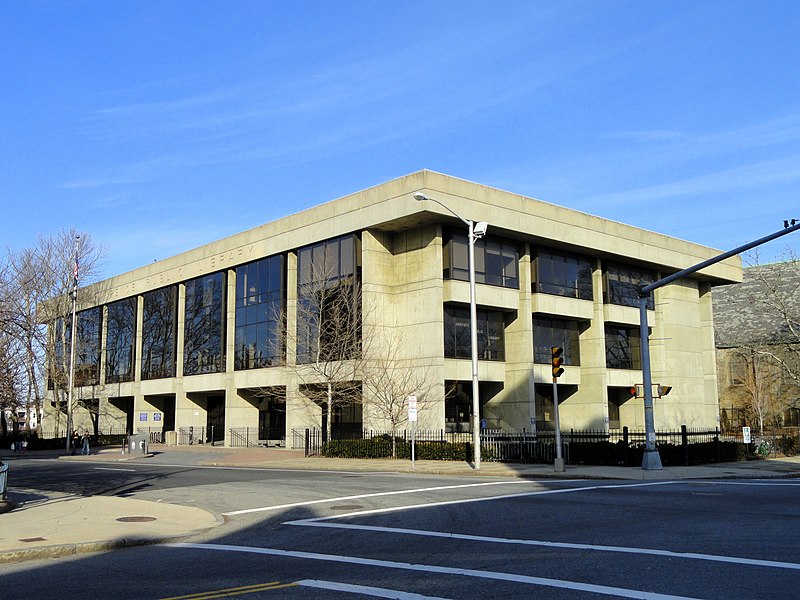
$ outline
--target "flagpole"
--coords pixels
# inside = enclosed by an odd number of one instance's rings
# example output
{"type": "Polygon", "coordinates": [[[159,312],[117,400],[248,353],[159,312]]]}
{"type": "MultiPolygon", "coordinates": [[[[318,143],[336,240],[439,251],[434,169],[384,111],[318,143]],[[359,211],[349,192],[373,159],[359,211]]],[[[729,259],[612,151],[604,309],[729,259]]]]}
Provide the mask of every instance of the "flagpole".
{"type": "Polygon", "coordinates": [[[66,443],[66,450],[70,451],[72,440],[72,411],[74,379],[74,371],[75,353],[77,333],[77,302],[78,280],[78,259],[80,236],[76,234],[74,261],[72,299],[72,321],[70,337],[70,355],[68,385],[67,420],[66,443]]]}

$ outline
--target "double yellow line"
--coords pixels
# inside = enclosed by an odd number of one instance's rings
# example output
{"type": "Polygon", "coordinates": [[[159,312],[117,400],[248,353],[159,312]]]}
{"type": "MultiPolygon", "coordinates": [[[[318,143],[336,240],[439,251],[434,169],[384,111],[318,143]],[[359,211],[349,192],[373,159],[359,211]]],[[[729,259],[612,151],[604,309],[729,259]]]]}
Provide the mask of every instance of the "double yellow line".
{"type": "Polygon", "coordinates": [[[257,592],[274,590],[299,585],[296,583],[289,583],[283,584],[278,581],[271,582],[246,586],[216,590],[180,596],[165,598],[161,600],[208,600],[247,594],[257,592]]]}

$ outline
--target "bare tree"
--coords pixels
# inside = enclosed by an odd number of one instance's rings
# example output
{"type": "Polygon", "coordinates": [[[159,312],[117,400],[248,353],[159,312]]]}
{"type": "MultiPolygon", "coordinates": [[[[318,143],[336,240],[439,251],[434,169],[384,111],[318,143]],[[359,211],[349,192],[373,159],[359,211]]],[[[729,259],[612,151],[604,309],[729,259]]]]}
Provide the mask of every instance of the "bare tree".
{"type": "MultiPolygon", "coordinates": [[[[34,246],[15,253],[9,252],[7,258],[8,310],[13,316],[7,331],[13,338],[24,359],[24,377],[21,384],[28,414],[34,412],[40,419],[46,379],[48,377],[58,406],[63,405],[58,396],[65,395],[67,383],[64,346],[70,331],[63,318],[71,311],[70,291],[74,281],[76,230],[70,230],[51,236],[40,236],[34,246]],[[45,375],[47,366],[50,371],[45,375]]],[[[81,234],[78,255],[79,274],[81,283],[89,283],[96,279],[103,250],[94,243],[87,234],[81,234]]],[[[83,289],[79,294],[79,300],[88,292],[83,289]]]]}
{"type": "Polygon", "coordinates": [[[376,336],[370,346],[370,352],[365,358],[363,368],[364,395],[368,398],[368,411],[371,419],[379,419],[388,424],[391,432],[392,440],[392,457],[397,458],[396,445],[397,432],[409,425],[408,398],[414,395],[417,399],[417,410],[422,413],[429,405],[428,395],[433,386],[430,369],[423,366],[416,365],[408,359],[407,345],[400,327],[384,330],[384,335],[376,336]]]}
{"type": "Polygon", "coordinates": [[[763,336],[753,348],[754,351],[780,366],[789,377],[800,384],[800,259],[791,254],[787,254],[788,260],[768,265],[755,265],[747,271],[747,275],[757,284],[757,288],[748,294],[748,299],[761,313],[760,320],[770,320],[770,326],[763,329],[763,336]]]}
{"type": "MultiPolygon", "coordinates": [[[[330,439],[334,412],[338,408],[362,404],[362,384],[361,377],[365,347],[362,324],[363,312],[360,279],[353,273],[341,273],[337,261],[339,257],[324,252],[313,262],[300,269],[297,293],[295,327],[287,326],[285,330],[287,344],[295,349],[295,361],[288,361],[287,366],[294,370],[301,383],[301,391],[313,404],[321,407],[326,418],[326,436],[330,439]]],[[[286,314],[279,317],[278,322],[287,324],[286,314]]]]}
{"type": "Polygon", "coordinates": [[[734,404],[740,405],[758,426],[762,434],[765,425],[778,425],[785,410],[795,405],[800,389],[800,260],[787,251],[784,261],[770,264],[759,264],[758,253],[752,253],[745,257],[746,267],[742,284],[717,288],[714,292],[715,334],[718,348],[725,349],[732,357],[730,363],[733,385],[726,388],[734,404]]]}
{"type": "Polygon", "coordinates": [[[7,412],[15,417],[19,402],[20,373],[18,362],[18,355],[13,348],[13,342],[5,332],[0,332],[0,434],[7,435],[10,423],[6,418],[7,412]]]}
{"type": "Polygon", "coordinates": [[[743,398],[745,411],[758,423],[759,433],[763,436],[765,423],[772,425],[777,423],[783,408],[780,389],[782,380],[779,365],[770,359],[769,353],[764,353],[755,348],[745,347],[736,351],[738,355],[742,360],[738,363],[744,367],[740,380],[745,393],[743,398]]]}

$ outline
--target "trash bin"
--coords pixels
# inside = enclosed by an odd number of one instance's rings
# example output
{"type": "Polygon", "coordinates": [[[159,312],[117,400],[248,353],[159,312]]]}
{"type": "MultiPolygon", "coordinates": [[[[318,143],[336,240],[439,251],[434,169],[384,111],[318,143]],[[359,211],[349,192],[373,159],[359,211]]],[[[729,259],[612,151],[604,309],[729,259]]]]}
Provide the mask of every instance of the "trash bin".
{"type": "Polygon", "coordinates": [[[9,465],[0,461],[0,500],[6,500],[7,484],[7,477],[9,465]]]}
{"type": "Polygon", "coordinates": [[[166,431],[165,434],[165,444],[168,446],[178,446],[177,437],[177,431],[166,431]]]}

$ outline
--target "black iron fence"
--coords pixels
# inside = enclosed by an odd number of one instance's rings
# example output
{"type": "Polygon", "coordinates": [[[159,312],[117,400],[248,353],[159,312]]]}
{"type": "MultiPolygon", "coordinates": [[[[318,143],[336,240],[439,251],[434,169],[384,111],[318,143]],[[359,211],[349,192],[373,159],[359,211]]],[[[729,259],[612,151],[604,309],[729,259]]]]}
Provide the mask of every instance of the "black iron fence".
{"type": "Polygon", "coordinates": [[[179,445],[184,445],[203,444],[207,442],[206,433],[206,427],[202,426],[195,427],[191,426],[189,427],[182,427],[178,429],[177,441],[179,445]]]}
{"type": "MultiPolygon", "coordinates": [[[[292,448],[304,449],[306,456],[329,456],[359,458],[410,458],[411,432],[405,430],[394,432],[364,430],[358,435],[338,436],[333,432],[330,440],[325,439],[324,431],[314,428],[292,430],[292,448]]],[[[623,428],[618,430],[566,430],[561,432],[562,455],[568,464],[585,464],[641,466],[646,439],[646,431],[623,428]]],[[[656,442],[663,465],[685,465],[738,460],[748,451],[741,442],[724,435],[717,429],[691,429],[684,426],[677,430],[656,431],[656,442]]],[[[490,429],[481,432],[481,454],[484,461],[532,463],[552,463],[555,457],[555,431],[511,432],[490,429]]],[[[415,431],[416,452],[418,459],[471,460],[472,435],[468,432],[453,433],[442,430],[415,431]]]]}
{"type": "Polygon", "coordinates": [[[286,445],[285,429],[271,428],[266,429],[256,427],[229,428],[229,445],[232,447],[264,447],[268,446],[283,447],[286,445]]]}

